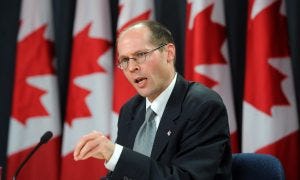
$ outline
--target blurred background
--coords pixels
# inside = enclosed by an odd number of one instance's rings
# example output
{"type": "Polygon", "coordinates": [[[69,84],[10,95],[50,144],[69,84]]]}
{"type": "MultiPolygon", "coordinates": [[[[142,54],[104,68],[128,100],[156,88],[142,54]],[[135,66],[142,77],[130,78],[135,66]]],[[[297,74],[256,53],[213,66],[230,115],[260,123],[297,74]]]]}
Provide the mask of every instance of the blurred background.
{"type": "Polygon", "coordinates": [[[136,93],[115,65],[115,40],[118,32],[133,22],[148,19],[156,20],[169,28],[174,37],[177,51],[176,58],[176,71],[189,80],[200,82],[213,89],[221,95],[227,107],[228,113],[233,153],[249,152],[271,154],[279,158],[284,167],[287,179],[300,179],[299,168],[300,157],[299,143],[300,57],[299,53],[300,41],[299,13],[300,5],[298,0],[250,0],[246,1],[234,0],[163,0],[87,0],[63,0],[1,0],[0,5],[0,164],[3,168],[3,178],[11,179],[20,163],[38,142],[43,133],[50,129],[55,136],[38,151],[19,174],[19,179],[98,179],[106,173],[103,163],[92,159],[80,162],[73,161],[72,152],[75,144],[81,136],[93,130],[98,130],[115,140],[117,130],[116,125],[120,106],[136,93]]]}

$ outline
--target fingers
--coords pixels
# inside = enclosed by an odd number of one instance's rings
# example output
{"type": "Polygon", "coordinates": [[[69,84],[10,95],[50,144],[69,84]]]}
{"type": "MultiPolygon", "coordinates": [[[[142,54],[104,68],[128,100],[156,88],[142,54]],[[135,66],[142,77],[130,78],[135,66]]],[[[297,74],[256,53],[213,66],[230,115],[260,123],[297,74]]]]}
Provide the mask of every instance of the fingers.
{"type": "Polygon", "coordinates": [[[78,155],[74,157],[76,158],[75,159],[79,160],[83,160],[88,158],[91,156],[89,156],[91,151],[95,151],[100,144],[101,143],[98,138],[90,140],[89,141],[85,143],[83,147],[81,149],[78,155]]]}
{"type": "Polygon", "coordinates": [[[99,140],[96,139],[104,135],[101,134],[101,133],[94,131],[93,132],[86,135],[82,137],[75,147],[73,155],[75,160],[82,160],[80,159],[85,158],[86,154],[98,146],[98,144],[100,144],[99,140]]]}
{"type": "Polygon", "coordinates": [[[95,131],[82,137],[76,146],[74,150],[74,160],[84,160],[88,158],[93,157],[95,158],[109,160],[113,153],[115,148],[115,144],[113,143],[105,136],[101,133],[95,131]]]}
{"type": "Polygon", "coordinates": [[[92,157],[100,159],[105,159],[105,157],[100,153],[101,151],[101,147],[102,146],[98,145],[96,147],[92,149],[84,155],[82,157],[80,160],[84,160],[89,158],[92,157]]]}

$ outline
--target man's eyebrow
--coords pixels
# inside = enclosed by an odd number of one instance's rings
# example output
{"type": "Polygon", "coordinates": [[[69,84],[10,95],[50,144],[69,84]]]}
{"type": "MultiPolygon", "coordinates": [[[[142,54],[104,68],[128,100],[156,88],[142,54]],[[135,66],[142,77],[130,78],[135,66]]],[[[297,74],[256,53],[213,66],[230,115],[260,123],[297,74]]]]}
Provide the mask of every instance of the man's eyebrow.
{"type": "Polygon", "coordinates": [[[136,55],[140,53],[144,53],[147,52],[146,48],[145,50],[139,50],[133,53],[132,54],[132,55],[136,55]]]}
{"type": "Polygon", "coordinates": [[[121,55],[123,56],[118,56],[118,59],[128,58],[128,56],[127,56],[121,55]]]}
{"type": "MultiPolygon", "coordinates": [[[[142,50],[138,50],[130,54],[131,57],[133,55],[137,55],[139,53],[144,52],[142,53],[149,51],[146,49],[142,50]]],[[[122,55],[117,58],[128,58],[129,56],[123,55],[122,55]]]]}

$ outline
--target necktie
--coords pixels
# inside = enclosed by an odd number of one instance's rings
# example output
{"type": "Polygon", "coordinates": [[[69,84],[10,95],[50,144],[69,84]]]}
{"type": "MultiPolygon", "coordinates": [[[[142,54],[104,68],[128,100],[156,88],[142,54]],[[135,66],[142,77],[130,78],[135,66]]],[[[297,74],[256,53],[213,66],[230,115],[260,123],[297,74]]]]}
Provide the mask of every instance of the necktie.
{"type": "Polygon", "coordinates": [[[144,123],[143,123],[138,132],[135,139],[133,150],[137,152],[139,152],[149,157],[150,157],[154,140],[156,132],[156,124],[154,118],[156,115],[156,113],[149,107],[146,112],[145,119],[144,123]]]}

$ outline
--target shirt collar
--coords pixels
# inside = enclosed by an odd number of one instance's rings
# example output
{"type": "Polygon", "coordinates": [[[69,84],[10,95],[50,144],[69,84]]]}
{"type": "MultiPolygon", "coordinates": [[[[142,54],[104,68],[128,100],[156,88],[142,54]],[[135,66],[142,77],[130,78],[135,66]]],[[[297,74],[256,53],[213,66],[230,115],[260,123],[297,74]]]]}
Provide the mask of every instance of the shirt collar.
{"type": "Polygon", "coordinates": [[[150,105],[151,107],[151,109],[155,112],[157,116],[162,117],[162,115],[164,111],[165,107],[172,92],[174,88],[176,82],[177,74],[176,72],[175,75],[173,79],[169,85],[157,98],[152,101],[152,104],[146,97],[146,110],[150,105]]]}

